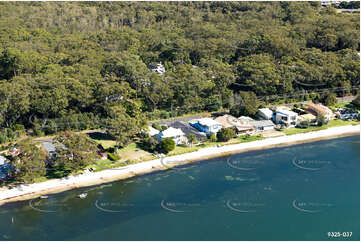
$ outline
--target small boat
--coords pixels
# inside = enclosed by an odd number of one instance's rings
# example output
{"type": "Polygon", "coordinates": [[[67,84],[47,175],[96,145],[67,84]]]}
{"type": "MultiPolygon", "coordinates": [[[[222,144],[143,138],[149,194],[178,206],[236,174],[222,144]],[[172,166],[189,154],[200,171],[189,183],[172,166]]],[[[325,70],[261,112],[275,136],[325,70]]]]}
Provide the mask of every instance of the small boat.
{"type": "Polygon", "coordinates": [[[48,196],[44,195],[39,197],[41,198],[39,199],[48,199],[48,196]]]}
{"type": "Polygon", "coordinates": [[[77,196],[80,198],[83,199],[87,197],[87,193],[83,193],[77,196]]]}

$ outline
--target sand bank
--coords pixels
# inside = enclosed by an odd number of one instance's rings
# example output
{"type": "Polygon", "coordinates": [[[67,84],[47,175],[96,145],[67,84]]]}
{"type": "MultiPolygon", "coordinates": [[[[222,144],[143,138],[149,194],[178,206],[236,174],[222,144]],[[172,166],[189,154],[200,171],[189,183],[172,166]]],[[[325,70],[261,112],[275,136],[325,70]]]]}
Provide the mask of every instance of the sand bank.
{"type": "Polygon", "coordinates": [[[276,147],[287,146],[298,143],[302,143],[325,139],[358,134],[360,133],[360,125],[352,126],[345,126],[335,127],[323,130],[300,134],[271,138],[245,143],[236,144],[219,147],[212,147],[204,148],[194,152],[149,161],[114,169],[110,169],[93,173],[88,173],[75,176],[70,176],[65,178],[50,180],[45,182],[27,185],[22,185],[12,189],[0,188],[0,205],[5,203],[35,198],[47,194],[58,193],[67,190],[99,184],[129,178],[135,176],[169,168],[175,166],[201,160],[243,152],[276,147]]]}

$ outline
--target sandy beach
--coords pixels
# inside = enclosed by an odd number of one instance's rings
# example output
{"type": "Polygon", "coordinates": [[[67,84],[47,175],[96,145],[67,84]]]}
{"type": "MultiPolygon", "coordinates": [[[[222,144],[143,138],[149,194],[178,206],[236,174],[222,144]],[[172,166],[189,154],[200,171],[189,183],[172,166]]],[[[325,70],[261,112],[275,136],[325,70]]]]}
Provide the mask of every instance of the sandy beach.
{"type": "Polygon", "coordinates": [[[31,199],[47,194],[58,193],[67,190],[105,183],[128,178],[135,176],[166,169],[179,165],[201,160],[243,152],[276,147],[287,146],[299,143],[304,143],[319,140],[352,135],[360,134],[360,125],[350,126],[345,126],[335,127],[323,130],[300,134],[271,138],[245,143],[236,144],[219,147],[214,147],[204,148],[194,152],[158,159],[118,168],[110,169],[98,172],[91,173],[91,172],[75,176],[70,176],[65,178],[50,180],[45,182],[27,185],[22,185],[12,189],[0,188],[0,205],[10,202],[31,199]]]}

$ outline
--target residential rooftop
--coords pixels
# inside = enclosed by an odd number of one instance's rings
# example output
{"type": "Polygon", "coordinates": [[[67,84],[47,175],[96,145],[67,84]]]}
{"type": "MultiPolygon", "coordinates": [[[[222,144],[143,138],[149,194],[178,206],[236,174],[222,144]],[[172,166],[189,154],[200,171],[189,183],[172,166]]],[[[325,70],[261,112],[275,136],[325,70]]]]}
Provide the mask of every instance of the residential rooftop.
{"type": "Polygon", "coordinates": [[[220,123],[210,118],[201,118],[203,119],[199,119],[198,122],[201,125],[211,127],[209,126],[217,125],[221,125],[220,123]]]}

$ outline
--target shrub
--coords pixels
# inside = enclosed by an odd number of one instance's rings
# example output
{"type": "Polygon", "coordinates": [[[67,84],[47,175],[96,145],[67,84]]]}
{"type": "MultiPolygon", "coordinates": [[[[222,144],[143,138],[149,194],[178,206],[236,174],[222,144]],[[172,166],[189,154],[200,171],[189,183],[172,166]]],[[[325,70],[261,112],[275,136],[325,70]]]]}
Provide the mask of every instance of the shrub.
{"type": "Polygon", "coordinates": [[[158,143],[157,140],[152,137],[146,137],[148,138],[144,138],[141,144],[140,144],[142,149],[150,152],[154,152],[154,151],[157,147],[158,143]]]}
{"type": "Polygon", "coordinates": [[[20,124],[16,124],[12,126],[12,130],[15,131],[20,131],[25,130],[25,129],[24,125],[20,124]]]}
{"type": "Polygon", "coordinates": [[[0,144],[5,143],[7,139],[6,138],[3,134],[0,134],[0,144]]]}
{"type": "Polygon", "coordinates": [[[322,99],[322,102],[327,106],[332,106],[336,104],[337,103],[337,99],[335,94],[333,93],[328,93],[324,95],[322,99]]]}
{"type": "Polygon", "coordinates": [[[224,142],[228,141],[234,137],[235,137],[236,133],[235,133],[234,129],[230,128],[222,128],[222,129],[218,131],[217,136],[217,140],[223,142],[224,142]]]}
{"type": "Polygon", "coordinates": [[[310,124],[310,122],[306,120],[302,121],[301,121],[299,125],[301,128],[308,128],[310,124]]]}
{"type": "Polygon", "coordinates": [[[13,140],[13,139],[17,138],[16,135],[16,133],[11,130],[13,129],[7,129],[5,130],[6,134],[6,135],[9,140],[13,140]]]}
{"type": "Polygon", "coordinates": [[[196,138],[195,134],[191,134],[186,138],[188,139],[188,143],[190,143],[192,145],[198,142],[197,138],[196,138]]]}
{"type": "Polygon", "coordinates": [[[39,124],[35,124],[33,128],[33,135],[37,137],[42,136],[46,135],[45,134],[41,128],[39,124]]]}
{"type": "Polygon", "coordinates": [[[107,152],[108,159],[112,161],[116,161],[120,159],[120,156],[116,154],[108,153],[107,152]]]}
{"type": "Polygon", "coordinates": [[[170,138],[166,138],[162,140],[159,145],[159,151],[163,153],[168,153],[176,148],[174,147],[176,146],[174,141],[170,138]]]}
{"type": "Polygon", "coordinates": [[[358,95],[351,103],[353,106],[359,110],[360,110],[360,95],[358,95]]]}
{"type": "Polygon", "coordinates": [[[212,134],[209,136],[209,140],[212,142],[217,142],[217,138],[216,134],[212,134]]]}
{"type": "Polygon", "coordinates": [[[318,116],[317,119],[317,124],[318,126],[322,126],[328,122],[326,120],[325,117],[321,116],[318,116]]]}

